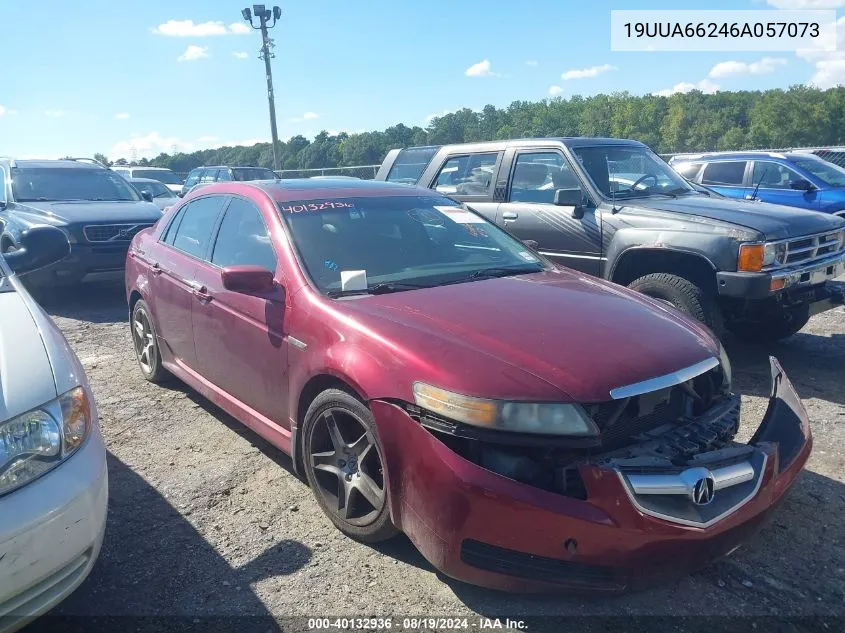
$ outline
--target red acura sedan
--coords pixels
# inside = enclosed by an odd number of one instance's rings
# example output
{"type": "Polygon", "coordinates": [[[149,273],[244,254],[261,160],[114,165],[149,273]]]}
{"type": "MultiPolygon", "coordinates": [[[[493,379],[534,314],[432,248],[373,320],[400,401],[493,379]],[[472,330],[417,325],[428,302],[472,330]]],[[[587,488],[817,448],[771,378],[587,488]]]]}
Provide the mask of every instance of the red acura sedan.
{"type": "Polygon", "coordinates": [[[480,585],[515,591],[580,590],[623,591],[696,568],[733,550],[759,527],[791,486],[809,456],[812,441],[806,411],[777,361],[771,358],[772,394],[768,411],[748,444],[734,441],[740,422],[740,398],[731,392],[731,368],[723,348],[704,327],[670,307],[613,284],[558,267],[470,209],[427,189],[346,179],[213,184],[189,195],[134,238],[127,258],[126,282],[135,350],[143,377],[154,382],[173,374],[291,456],[296,469],[306,477],[320,506],[340,530],[358,540],[376,542],[403,531],[433,565],[449,576],[480,585]]]}

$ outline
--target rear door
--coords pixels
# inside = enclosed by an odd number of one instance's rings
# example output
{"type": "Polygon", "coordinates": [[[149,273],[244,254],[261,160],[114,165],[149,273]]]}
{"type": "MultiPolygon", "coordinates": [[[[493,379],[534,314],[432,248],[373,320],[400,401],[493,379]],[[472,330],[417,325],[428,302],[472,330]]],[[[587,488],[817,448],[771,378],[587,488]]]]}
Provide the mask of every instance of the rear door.
{"type": "Polygon", "coordinates": [[[224,196],[208,196],[191,201],[182,208],[167,228],[151,257],[151,295],[154,301],[152,308],[159,337],[176,360],[193,369],[197,367],[191,316],[193,303],[194,277],[198,263],[204,258],[210,244],[212,233],[223,205],[224,196]]]}
{"type": "Polygon", "coordinates": [[[750,168],[749,161],[737,160],[733,161],[720,161],[710,162],[706,164],[701,174],[700,183],[713,189],[726,196],[736,198],[743,198],[751,193],[748,189],[748,181],[750,177],[750,168]]]}
{"type": "Polygon", "coordinates": [[[749,196],[759,181],[760,185],[756,197],[765,202],[816,210],[820,208],[821,196],[819,190],[807,191],[795,190],[790,187],[792,182],[808,179],[785,165],[772,161],[754,160],[749,196]]]}
{"type": "Polygon", "coordinates": [[[287,345],[282,344],[285,306],[284,292],[281,288],[262,296],[231,292],[222,286],[222,269],[228,266],[247,265],[260,266],[279,275],[277,270],[278,260],[266,221],[257,205],[249,199],[233,196],[228,204],[207,257],[198,264],[195,275],[196,283],[192,312],[193,330],[199,371],[203,376],[232,397],[283,427],[288,428],[287,415],[287,345]]]}
{"type": "Polygon", "coordinates": [[[495,222],[497,204],[494,200],[494,186],[497,179],[503,151],[483,151],[482,152],[455,154],[444,156],[436,172],[428,182],[421,182],[420,184],[466,204],[489,220],[495,222]]]}
{"type": "Polygon", "coordinates": [[[498,205],[497,223],[520,239],[537,241],[540,252],[557,263],[594,275],[599,275],[601,271],[601,229],[600,212],[594,208],[584,208],[582,218],[574,217],[572,206],[558,206],[554,204],[555,191],[559,189],[578,189],[584,194],[583,186],[569,162],[559,149],[532,149],[516,150],[509,168],[506,201],[498,205]]]}

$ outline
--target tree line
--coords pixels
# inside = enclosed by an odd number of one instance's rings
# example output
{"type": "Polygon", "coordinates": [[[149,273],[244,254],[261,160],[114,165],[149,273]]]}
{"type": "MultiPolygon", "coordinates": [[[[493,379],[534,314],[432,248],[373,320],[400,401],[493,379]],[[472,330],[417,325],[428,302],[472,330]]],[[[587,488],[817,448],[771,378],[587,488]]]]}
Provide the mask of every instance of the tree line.
{"type": "MultiPolygon", "coordinates": [[[[800,85],[784,90],[721,92],[706,94],[696,91],[664,97],[652,95],[636,96],[626,92],[547,99],[538,102],[516,101],[504,109],[488,105],[478,112],[467,108],[434,118],[424,127],[398,124],[381,131],[331,135],[324,130],[312,140],[299,135],[279,144],[281,169],[302,169],[379,164],[390,149],[415,145],[433,145],[526,137],[561,136],[596,136],[635,139],[647,144],[659,153],[836,145],[845,145],[845,86],[826,90],[800,85]]],[[[273,167],[271,143],[260,143],[252,146],[223,147],[176,154],[162,153],[151,160],[141,159],[139,165],[167,167],[178,173],[185,173],[198,166],[218,164],[273,167]]]]}

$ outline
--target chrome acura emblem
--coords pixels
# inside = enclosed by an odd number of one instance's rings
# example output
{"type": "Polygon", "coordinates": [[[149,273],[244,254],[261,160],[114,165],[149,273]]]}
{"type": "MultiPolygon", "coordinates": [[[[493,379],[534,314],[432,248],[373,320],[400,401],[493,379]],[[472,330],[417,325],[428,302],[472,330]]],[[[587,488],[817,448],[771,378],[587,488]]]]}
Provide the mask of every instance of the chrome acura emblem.
{"type": "Polygon", "coordinates": [[[715,495],[715,482],[713,476],[709,474],[695,481],[690,496],[694,504],[703,506],[709,504],[713,499],[715,495]]]}

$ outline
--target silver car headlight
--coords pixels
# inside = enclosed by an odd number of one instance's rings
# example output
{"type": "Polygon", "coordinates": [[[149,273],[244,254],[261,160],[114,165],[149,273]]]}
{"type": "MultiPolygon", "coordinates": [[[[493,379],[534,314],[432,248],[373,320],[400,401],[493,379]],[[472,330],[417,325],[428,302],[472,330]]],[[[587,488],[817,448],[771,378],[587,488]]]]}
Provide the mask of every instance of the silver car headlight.
{"type": "Polygon", "coordinates": [[[468,424],[493,430],[526,433],[588,437],[598,436],[599,431],[594,422],[579,405],[563,403],[535,403],[492,400],[467,396],[418,382],[413,385],[414,398],[417,406],[450,419],[468,424]]]}
{"type": "Polygon", "coordinates": [[[24,414],[0,423],[0,495],[10,492],[30,482],[51,470],[78,450],[89,433],[92,424],[90,400],[86,390],[80,386],[69,391],[58,398],[24,414]]]}
{"type": "Polygon", "coordinates": [[[723,345],[720,342],[719,346],[720,362],[723,375],[723,381],[728,390],[730,390],[732,383],[732,369],[729,357],[723,345]]]}
{"type": "Polygon", "coordinates": [[[763,262],[763,267],[768,267],[773,265],[780,266],[784,265],[786,261],[787,249],[787,245],[784,241],[780,243],[766,243],[764,246],[763,262]]]}

